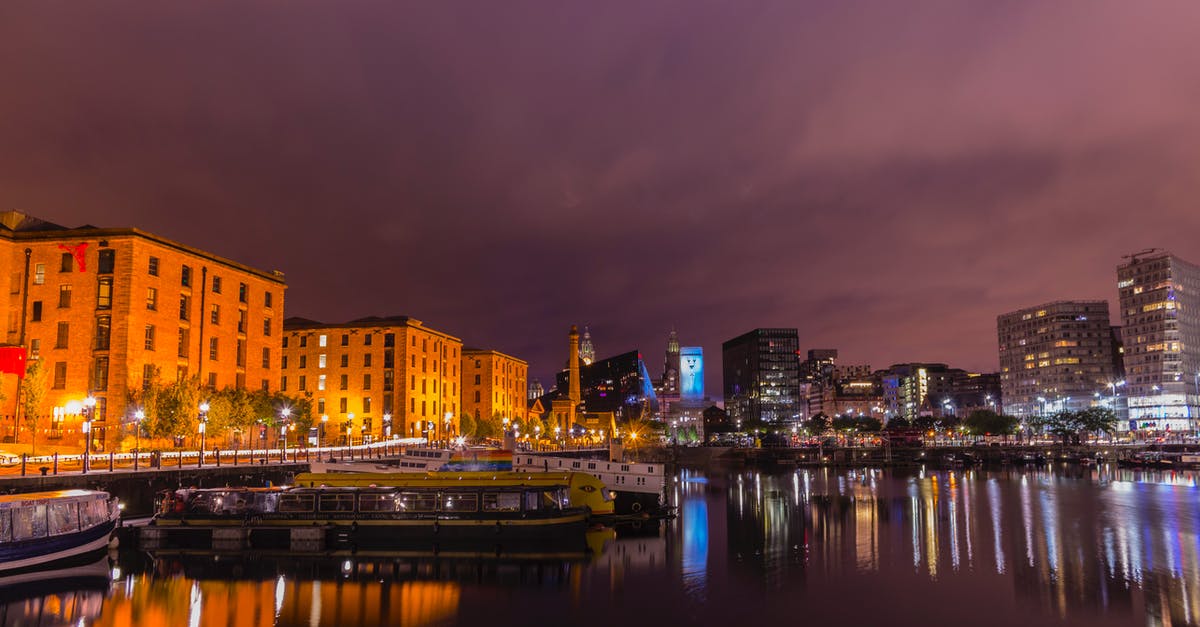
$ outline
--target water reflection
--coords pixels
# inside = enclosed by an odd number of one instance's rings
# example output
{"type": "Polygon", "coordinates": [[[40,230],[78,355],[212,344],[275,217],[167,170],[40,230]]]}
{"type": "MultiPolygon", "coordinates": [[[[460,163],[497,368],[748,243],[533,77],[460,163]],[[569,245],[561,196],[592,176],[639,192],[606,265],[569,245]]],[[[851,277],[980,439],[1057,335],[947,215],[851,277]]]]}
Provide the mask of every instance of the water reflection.
{"type": "Polygon", "coordinates": [[[680,473],[667,494],[679,516],[666,523],[592,534],[593,555],[350,555],[301,557],[285,554],[166,555],[125,551],[115,563],[94,565],[90,579],[52,578],[20,589],[0,584],[0,626],[51,625],[326,626],[528,624],[737,624],[751,622],[928,625],[968,619],[977,625],[1110,624],[1184,625],[1200,623],[1200,494],[1195,473],[1143,472],[1101,466],[985,471],[802,470],[793,472],[680,473]]]}

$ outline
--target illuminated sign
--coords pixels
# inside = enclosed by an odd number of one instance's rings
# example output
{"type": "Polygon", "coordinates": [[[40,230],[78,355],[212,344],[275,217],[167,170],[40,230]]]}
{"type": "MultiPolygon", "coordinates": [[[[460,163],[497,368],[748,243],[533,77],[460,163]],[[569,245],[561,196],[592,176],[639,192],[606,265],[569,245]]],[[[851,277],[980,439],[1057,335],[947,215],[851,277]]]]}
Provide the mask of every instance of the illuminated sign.
{"type": "Polygon", "coordinates": [[[703,400],[704,394],[703,357],[701,347],[681,347],[680,352],[680,382],[681,398],[691,400],[703,400]]]}

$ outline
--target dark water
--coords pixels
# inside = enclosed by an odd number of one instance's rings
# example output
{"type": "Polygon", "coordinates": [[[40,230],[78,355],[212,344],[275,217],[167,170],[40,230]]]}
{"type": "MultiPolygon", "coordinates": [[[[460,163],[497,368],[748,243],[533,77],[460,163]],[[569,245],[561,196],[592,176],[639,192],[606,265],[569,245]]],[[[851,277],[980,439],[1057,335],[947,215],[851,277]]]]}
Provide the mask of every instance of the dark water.
{"type": "Polygon", "coordinates": [[[786,473],[681,473],[670,494],[680,516],[656,529],[628,530],[615,538],[593,537],[606,547],[600,555],[552,555],[305,559],[250,555],[152,557],[128,550],[110,567],[107,581],[68,585],[48,594],[6,601],[2,625],[300,625],[737,625],[778,624],[897,625],[1200,625],[1200,490],[1194,473],[1144,473],[1106,467],[1096,470],[1065,467],[1057,470],[922,472],[804,470],[786,473]]]}

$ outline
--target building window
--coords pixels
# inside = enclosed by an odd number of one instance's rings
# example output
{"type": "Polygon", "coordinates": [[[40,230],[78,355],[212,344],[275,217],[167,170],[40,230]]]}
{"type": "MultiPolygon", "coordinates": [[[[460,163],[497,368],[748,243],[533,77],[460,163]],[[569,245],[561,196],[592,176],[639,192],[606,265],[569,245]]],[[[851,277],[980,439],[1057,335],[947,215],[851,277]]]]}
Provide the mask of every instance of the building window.
{"type": "Polygon", "coordinates": [[[143,370],[142,391],[149,390],[154,381],[155,375],[155,366],[152,364],[143,364],[143,370]]]}
{"type": "Polygon", "coordinates": [[[218,338],[210,338],[209,347],[209,354],[210,360],[214,361],[218,360],[218,347],[219,345],[218,338]]]}
{"type": "Polygon", "coordinates": [[[281,368],[283,369],[287,369],[288,367],[288,357],[286,354],[281,356],[281,368]]]}
{"type": "Polygon", "coordinates": [[[93,390],[107,390],[109,366],[109,358],[105,356],[96,357],[93,373],[93,390]]]}
{"type": "Polygon", "coordinates": [[[264,292],[264,308],[273,308],[273,296],[272,292],[266,291],[268,292],[264,292]]]}
{"type": "Polygon", "coordinates": [[[372,344],[372,339],[373,335],[372,333],[368,333],[364,335],[364,346],[371,346],[372,344]]]}
{"type": "Polygon", "coordinates": [[[287,391],[287,376],[282,376],[281,378],[280,387],[280,391],[287,391]]]}
{"type": "Polygon", "coordinates": [[[40,354],[40,339],[30,339],[30,358],[35,359],[39,358],[40,354]]]}
{"type": "Polygon", "coordinates": [[[112,299],[113,281],[112,277],[105,277],[98,280],[97,309],[105,310],[112,308],[112,299]]]}
{"type": "Polygon", "coordinates": [[[262,368],[270,368],[270,350],[267,346],[262,349],[262,368]]]}
{"type": "Polygon", "coordinates": [[[248,303],[248,285],[244,283],[239,283],[239,302],[244,303],[248,303]]]}
{"type": "Polygon", "coordinates": [[[327,365],[327,354],[319,354],[318,359],[318,367],[324,369],[327,365]]]}
{"type": "Polygon", "coordinates": [[[298,378],[298,391],[305,391],[306,387],[306,376],[301,374],[298,378]]]}
{"type": "Polygon", "coordinates": [[[217,375],[214,371],[213,373],[209,373],[208,378],[208,382],[207,387],[214,390],[217,386],[217,375]]]}
{"type": "Polygon", "coordinates": [[[69,308],[71,303],[72,285],[60,285],[60,290],[58,306],[60,308],[69,308]]]}
{"type": "Polygon", "coordinates": [[[95,347],[96,350],[109,350],[111,333],[111,317],[107,316],[100,316],[96,318],[95,347]]]}
{"type": "Polygon", "coordinates": [[[307,336],[302,336],[298,339],[300,339],[300,347],[303,348],[307,347],[307,336]]]}
{"type": "Polygon", "coordinates": [[[319,347],[326,347],[327,345],[327,335],[321,334],[318,339],[318,343],[319,347]]]}
{"type": "Polygon", "coordinates": [[[65,389],[67,374],[67,366],[66,362],[56,362],[54,366],[53,383],[52,385],[53,389],[65,389]]]}
{"type": "Polygon", "coordinates": [[[364,367],[371,367],[372,363],[372,356],[369,352],[363,355],[363,363],[364,367]]]}
{"type": "Polygon", "coordinates": [[[349,345],[349,335],[347,334],[342,334],[341,337],[341,346],[345,347],[349,345]]]}
{"type": "Polygon", "coordinates": [[[155,325],[145,325],[145,337],[144,348],[151,351],[155,350],[155,325]]]}
{"type": "Polygon", "coordinates": [[[263,321],[263,335],[268,337],[271,336],[271,318],[265,318],[263,321]]]}
{"type": "MultiPolygon", "coordinates": [[[[363,413],[370,413],[372,409],[371,408],[371,397],[363,397],[362,402],[362,409],[363,413]]],[[[370,429],[369,423],[364,422],[368,427],[368,432],[370,429]]]]}
{"type": "Polygon", "coordinates": [[[246,352],[245,341],[241,339],[237,339],[235,346],[235,352],[236,366],[245,368],[246,363],[246,352]]]}
{"type": "Polygon", "coordinates": [[[341,413],[345,414],[348,410],[348,399],[345,397],[341,397],[339,400],[339,409],[341,413]]]}
{"type": "Polygon", "coordinates": [[[42,317],[42,301],[34,301],[32,304],[32,321],[35,322],[41,321],[42,317]]]}
{"type": "Polygon", "coordinates": [[[45,280],[45,265],[46,264],[42,263],[35,264],[34,285],[40,285],[44,284],[45,280]]]}
{"type": "Polygon", "coordinates": [[[307,363],[306,355],[300,355],[299,358],[299,368],[303,369],[307,367],[307,363]]]}
{"type": "Polygon", "coordinates": [[[481,375],[477,374],[474,377],[474,382],[477,386],[481,384],[481,375]]]}
{"type": "Polygon", "coordinates": [[[363,375],[363,385],[362,390],[371,390],[371,376],[369,373],[363,375]]]}
{"type": "Polygon", "coordinates": [[[474,393],[474,402],[479,403],[481,399],[480,396],[480,391],[476,390],[474,393]]]}
{"type": "Polygon", "coordinates": [[[148,274],[151,276],[159,276],[159,257],[150,256],[148,263],[148,274]]]}
{"type": "Polygon", "coordinates": [[[220,309],[219,305],[215,303],[211,305],[210,323],[214,325],[218,325],[220,318],[220,309]]]}
{"type": "Polygon", "coordinates": [[[389,368],[389,369],[394,367],[394,355],[393,350],[389,349],[384,351],[384,368],[389,368]]]}
{"type": "Polygon", "coordinates": [[[348,375],[343,373],[340,377],[339,390],[348,390],[348,375]]]}
{"type": "Polygon", "coordinates": [[[318,390],[323,392],[326,388],[326,375],[322,374],[323,375],[319,375],[318,382],[318,390]]]}
{"type": "Polygon", "coordinates": [[[221,289],[222,281],[220,276],[214,275],[212,279],[212,292],[215,294],[221,294],[221,289]]]}
{"type": "Polygon", "coordinates": [[[67,272],[71,272],[73,268],[73,258],[72,254],[68,252],[61,253],[60,264],[60,272],[66,273],[67,272]]]}
{"type": "Polygon", "coordinates": [[[384,347],[395,347],[395,334],[391,333],[384,333],[384,347]]]}
{"type": "Polygon", "coordinates": [[[60,321],[57,325],[56,349],[64,349],[68,348],[69,327],[69,323],[60,321]]]}
{"type": "Polygon", "coordinates": [[[99,274],[113,274],[115,263],[115,251],[111,249],[103,249],[99,251],[98,257],[97,272],[99,274]]]}
{"type": "Polygon", "coordinates": [[[157,309],[157,288],[152,287],[148,287],[146,297],[146,309],[153,311],[157,309]]]}
{"type": "Polygon", "coordinates": [[[262,379],[261,382],[261,390],[264,392],[269,392],[269,380],[267,379],[262,379]]]}
{"type": "Polygon", "coordinates": [[[394,387],[394,371],[384,371],[384,391],[389,392],[393,391],[394,387]]]}
{"type": "Polygon", "coordinates": [[[348,354],[342,354],[340,357],[340,364],[342,368],[348,367],[348,362],[349,358],[348,354]]]}
{"type": "Polygon", "coordinates": [[[189,330],[186,328],[180,328],[178,335],[178,351],[177,353],[178,357],[186,359],[189,355],[189,330]]]}
{"type": "Polygon", "coordinates": [[[237,333],[241,334],[245,334],[246,328],[247,313],[245,310],[239,309],[238,312],[237,333]]]}
{"type": "Polygon", "coordinates": [[[181,285],[185,287],[190,287],[191,283],[191,269],[188,265],[183,265],[181,272],[181,285]]]}
{"type": "Polygon", "coordinates": [[[186,322],[189,318],[190,302],[190,297],[186,295],[181,295],[179,311],[179,319],[186,322]]]}
{"type": "Polygon", "coordinates": [[[281,342],[282,340],[282,348],[288,348],[289,344],[289,339],[287,336],[283,336],[281,342]]]}

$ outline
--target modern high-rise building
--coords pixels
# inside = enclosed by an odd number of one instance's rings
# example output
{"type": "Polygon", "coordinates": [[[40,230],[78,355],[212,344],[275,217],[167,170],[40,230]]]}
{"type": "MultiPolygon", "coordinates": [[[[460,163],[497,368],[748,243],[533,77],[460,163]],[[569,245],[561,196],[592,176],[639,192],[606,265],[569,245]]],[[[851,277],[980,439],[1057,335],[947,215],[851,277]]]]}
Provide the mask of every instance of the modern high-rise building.
{"type": "MultiPolygon", "coordinates": [[[[132,228],[62,227],[13,211],[0,213],[0,281],[7,280],[8,308],[6,343],[27,348],[29,360],[40,360],[47,373],[47,390],[37,427],[37,441],[66,445],[83,445],[83,417],[77,409],[86,397],[95,397],[92,445],[103,450],[119,428],[130,432],[134,409],[126,406],[129,391],[140,389],[156,375],[163,384],[195,376],[209,388],[231,387],[273,390],[278,379],[285,285],[282,273],[258,270],[193,247],[132,228]]],[[[16,376],[2,378],[6,400],[3,439],[27,441],[25,418],[17,419],[16,376]]]]}
{"type": "Polygon", "coordinates": [[[284,325],[281,390],[292,393],[307,393],[313,395],[315,423],[324,442],[343,442],[396,437],[425,437],[436,440],[459,435],[462,345],[461,339],[425,326],[421,321],[404,316],[370,317],[343,323],[329,324],[301,318],[288,318],[284,325]]]}
{"type": "MultiPolygon", "coordinates": [[[[632,351],[583,365],[578,369],[579,383],[579,412],[593,414],[601,413],[610,414],[619,422],[641,418],[650,419],[658,413],[659,405],[652,379],[649,375],[640,352],[632,351]]],[[[559,390],[567,390],[570,386],[570,369],[558,373],[557,384],[559,390]]]]}
{"type": "Polygon", "coordinates": [[[512,420],[524,418],[529,407],[526,400],[528,371],[528,362],[494,350],[464,348],[462,352],[462,409],[473,417],[489,419],[495,416],[512,420]]]}
{"type": "Polygon", "coordinates": [[[1200,268],[1165,251],[1151,249],[1127,257],[1128,261],[1118,266],[1117,273],[1122,322],[1126,389],[1129,411],[1128,422],[1123,426],[1141,430],[1160,431],[1196,431],[1200,417],[1200,268]]]}
{"type": "Polygon", "coordinates": [[[1001,386],[1004,412],[1021,417],[1066,410],[1079,410],[1106,400],[1104,395],[1115,381],[1112,335],[1107,301],[1056,301],[1003,314],[997,318],[1001,386]]]}
{"type": "Polygon", "coordinates": [[[725,408],[732,420],[744,422],[760,421],[772,424],[797,423],[801,417],[801,410],[797,329],[759,328],[725,342],[722,346],[722,356],[725,408]]]}

